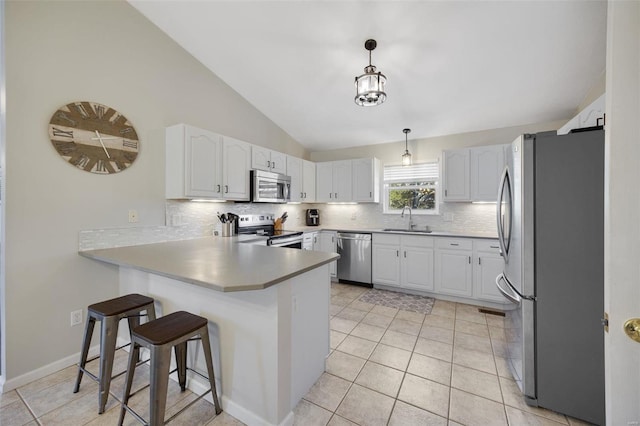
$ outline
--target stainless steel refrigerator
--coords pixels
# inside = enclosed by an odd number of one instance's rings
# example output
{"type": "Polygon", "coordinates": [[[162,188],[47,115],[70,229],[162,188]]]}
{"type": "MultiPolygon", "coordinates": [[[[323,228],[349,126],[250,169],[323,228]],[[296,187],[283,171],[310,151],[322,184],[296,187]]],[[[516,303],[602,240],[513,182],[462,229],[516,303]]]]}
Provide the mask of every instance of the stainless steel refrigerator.
{"type": "Polygon", "coordinates": [[[529,405],[539,406],[596,424],[605,424],[604,367],[604,331],[601,323],[604,305],[604,130],[598,129],[559,136],[552,132],[520,136],[510,147],[500,186],[497,213],[499,238],[505,263],[504,272],[496,278],[496,283],[501,292],[515,304],[516,308],[506,313],[506,327],[508,346],[508,360],[511,371],[529,405]]]}

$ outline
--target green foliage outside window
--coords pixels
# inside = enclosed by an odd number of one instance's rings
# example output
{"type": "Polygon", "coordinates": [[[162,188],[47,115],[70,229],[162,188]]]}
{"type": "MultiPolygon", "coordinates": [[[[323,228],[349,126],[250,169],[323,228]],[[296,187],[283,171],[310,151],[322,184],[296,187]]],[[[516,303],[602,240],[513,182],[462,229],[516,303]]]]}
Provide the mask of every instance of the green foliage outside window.
{"type": "Polygon", "coordinates": [[[403,182],[399,183],[390,183],[388,188],[389,200],[389,209],[394,210],[401,210],[404,206],[408,206],[413,209],[432,210],[436,209],[436,195],[435,182],[403,182]]]}

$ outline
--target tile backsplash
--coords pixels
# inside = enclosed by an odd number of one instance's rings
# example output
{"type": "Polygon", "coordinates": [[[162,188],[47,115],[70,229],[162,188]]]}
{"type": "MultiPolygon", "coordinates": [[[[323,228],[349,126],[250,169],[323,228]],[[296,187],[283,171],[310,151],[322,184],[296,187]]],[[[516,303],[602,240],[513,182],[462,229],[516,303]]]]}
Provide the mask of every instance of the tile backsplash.
{"type": "MultiPolygon", "coordinates": [[[[145,244],[210,236],[216,231],[220,231],[220,223],[217,217],[217,212],[224,213],[231,212],[239,215],[246,214],[272,214],[279,216],[286,211],[289,215],[284,229],[293,229],[306,226],[305,213],[307,208],[316,208],[320,210],[322,227],[353,229],[407,228],[408,222],[407,214],[403,219],[399,214],[382,214],[382,204],[278,204],[256,203],[217,203],[176,200],[167,200],[165,204],[166,226],[116,228],[81,231],[79,235],[79,251],[145,244]]],[[[434,231],[496,235],[495,204],[449,203],[441,203],[439,215],[413,215],[413,222],[419,230],[427,226],[434,231]]]]}

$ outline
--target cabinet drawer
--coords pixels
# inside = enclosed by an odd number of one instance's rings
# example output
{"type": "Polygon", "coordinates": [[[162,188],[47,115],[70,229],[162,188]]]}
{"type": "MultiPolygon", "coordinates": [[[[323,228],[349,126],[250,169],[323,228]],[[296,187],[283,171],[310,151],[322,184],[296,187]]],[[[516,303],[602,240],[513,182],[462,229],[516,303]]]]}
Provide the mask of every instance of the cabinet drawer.
{"type": "Polygon", "coordinates": [[[474,246],[476,250],[488,252],[492,252],[499,256],[500,252],[499,242],[496,240],[474,240],[474,246]]]}
{"type": "Polygon", "coordinates": [[[444,249],[472,250],[472,240],[468,239],[452,238],[439,238],[437,241],[437,248],[444,249]]]}
{"type": "Polygon", "coordinates": [[[393,235],[377,233],[374,233],[372,237],[373,244],[401,245],[400,244],[400,235],[393,235]]]}
{"type": "Polygon", "coordinates": [[[424,248],[434,248],[434,237],[413,236],[409,236],[405,235],[402,238],[402,246],[408,246],[424,248]]]}

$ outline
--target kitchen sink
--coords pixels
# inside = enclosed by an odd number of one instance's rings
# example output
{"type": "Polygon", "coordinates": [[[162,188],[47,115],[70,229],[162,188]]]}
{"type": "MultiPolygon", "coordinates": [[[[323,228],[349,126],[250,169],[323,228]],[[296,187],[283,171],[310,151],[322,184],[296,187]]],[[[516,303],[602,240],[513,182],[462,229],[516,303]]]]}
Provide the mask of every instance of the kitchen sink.
{"type": "Polygon", "coordinates": [[[402,232],[421,233],[432,233],[432,231],[430,230],[421,230],[413,229],[413,230],[398,228],[386,228],[381,230],[384,232],[402,232]]]}

